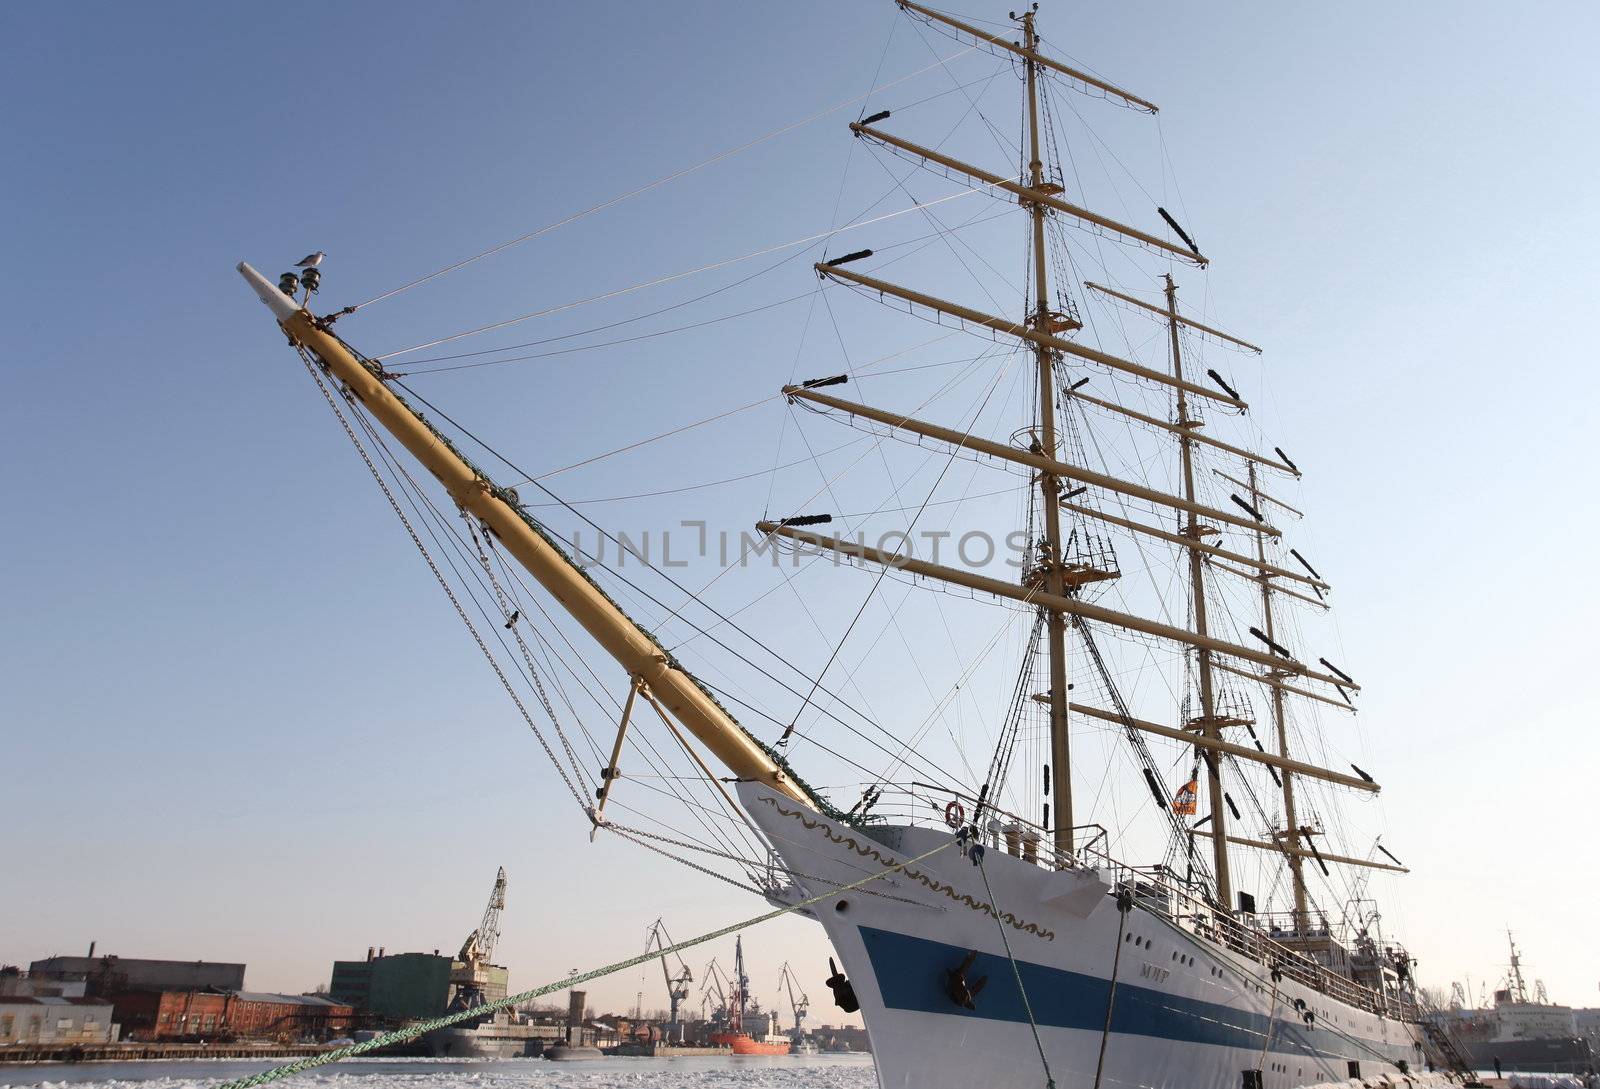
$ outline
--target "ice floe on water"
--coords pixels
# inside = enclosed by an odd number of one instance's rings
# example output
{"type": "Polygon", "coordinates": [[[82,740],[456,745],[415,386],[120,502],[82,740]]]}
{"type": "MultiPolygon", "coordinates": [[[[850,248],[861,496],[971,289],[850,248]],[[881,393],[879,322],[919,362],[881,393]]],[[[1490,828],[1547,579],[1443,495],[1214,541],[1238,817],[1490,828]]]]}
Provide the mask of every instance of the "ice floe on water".
{"type": "MultiPolygon", "coordinates": [[[[690,1057],[669,1059],[619,1058],[576,1063],[556,1063],[539,1060],[354,1060],[322,1067],[272,1083],[285,1089],[872,1089],[876,1081],[870,1058],[862,1054],[776,1057],[690,1057]]],[[[256,1061],[200,1060],[181,1062],[51,1064],[0,1066],[0,1087],[36,1087],[40,1089],[212,1089],[226,1081],[272,1068],[276,1064],[256,1061]]]]}

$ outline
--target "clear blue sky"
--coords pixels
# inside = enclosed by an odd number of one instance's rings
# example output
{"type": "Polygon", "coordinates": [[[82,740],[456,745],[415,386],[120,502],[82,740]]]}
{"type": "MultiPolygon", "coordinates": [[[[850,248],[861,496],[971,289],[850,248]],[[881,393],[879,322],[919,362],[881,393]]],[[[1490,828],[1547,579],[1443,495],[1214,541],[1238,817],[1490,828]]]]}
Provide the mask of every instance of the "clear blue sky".
{"type": "MultiPolygon", "coordinates": [[[[504,953],[520,986],[631,953],[657,914],[683,935],[760,906],[605,840],[593,846],[262,311],[231,270],[243,258],[273,274],[310,249],[326,249],[325,306],[361,299],[857,94],[931,60],[886,1],[795,5],[7,5],[0,14],[10,160],[1,180],[8,342],[0,400],[6,463],[0,659],[7,895],[0,963],[81,950],[249,961],[251,987],[302,990],[324,980],[335,957],[459,945],[502,863],[513,877],[504,953]]],[[[1338,586],[1343,647],[1367,686],[1364,744],[1384,778],[1388,842],[1420,872],[1402,886],[1403,917],[1426,982],[1497,975],[1509,924],[1557,999],[1596,1005],[1600,960],[1584,939],[1600,886],[1587,864],[1596,765],[1592,545],[1593,276],[1597,13],[1591,4],[1050,5],[1041,14],[1050,40],[1156,101],[1190,227],[1217,262],[1204,287],[1213,311],[1270,349],[1271,426],[1306,468],[1318,555],[1338,586]]],[[[351,319],[341,331],[377,353],[812,233],[833,223],[852,109],[351,319]]],[[[427,381],[426,389],[541,470],[769,393],[794,372],[804,304],[699,333],[427,381]]],[[[566,495],[608,496],[729,476],[728,463],[771,464],[776,407],[717,437],[566,477],[566,495]]],[[[645,508],[602,507],[607,520],[638,526],[686,516],[746,527],[766,500],[760,482],[645,508]]],[[[752,938],[763,994],[792,956],[822,1013],[820,936],[793,921],[752,938]]],[[[523,327],[495,344],[568,332],[691,296],[700,280],[523,327]]],[[[752,307],[809,290],[808,255],[736,296],[752,307]]],[[[602,1003],[658,1002],[654,976],[595,987],[602,1003]]],[[[892,107],[951,86],[938,71],[883,98],[892,107]]],[[[840,361],[822,337],[804,345],[819,374],[840,361]]],[[[1014,130],[1013,92],[1002,86],[992,116],[1014,130]]]]}

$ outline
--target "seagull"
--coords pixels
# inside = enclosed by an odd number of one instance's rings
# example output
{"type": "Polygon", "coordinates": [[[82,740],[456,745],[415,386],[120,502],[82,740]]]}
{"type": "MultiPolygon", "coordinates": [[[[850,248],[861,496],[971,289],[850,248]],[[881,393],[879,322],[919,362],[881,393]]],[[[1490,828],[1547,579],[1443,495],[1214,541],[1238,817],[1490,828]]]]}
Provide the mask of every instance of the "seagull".
{"type": "Polygon", "coordinates": [[[303,268],[314,268],[320,265],[325,256],[324,252],[319,250],[307,256],[296,263],[296,267],[303,268]]]}

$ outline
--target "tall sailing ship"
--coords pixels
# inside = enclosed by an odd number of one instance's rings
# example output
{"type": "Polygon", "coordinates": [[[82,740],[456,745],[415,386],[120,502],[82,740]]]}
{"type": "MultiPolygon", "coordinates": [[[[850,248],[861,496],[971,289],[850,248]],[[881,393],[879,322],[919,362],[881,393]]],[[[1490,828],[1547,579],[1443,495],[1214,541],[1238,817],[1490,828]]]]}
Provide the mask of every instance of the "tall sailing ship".
{"type": "MultiPolygon", "coordinates": [[[[896,110],[862,111],[849,132],[878,158],[908,164],[895,186],[923,169],[989,201],[986,217],[951,226],[921,201],[906,201],[966,272],[995,266],[967,241],[971,228],[1010,219],[1026,249],[1019,304],[974,305],[911,285],[905,242],[816,260],[816,289],[830,310],[881,304],[945,327],[935,340],[891,353],[908,394],[885,405],[845,395],[851,382],[895,389],[878,361],[782,386],[779,404],[864,433],[874,468],[903,453],[937,469],[937,481],[907,501],[902,474],[868,518],[839,511],[838,472],[755,524],[755,550],[785,556],[780,578],[857,579],[867,598],[846,627],[820,639],[817,668],[797,668],[742,608],[722,608],[657,565],[605,563],[555,528],[557,515],[623,544],[413,388],[418,362],[363,355],[333,325],[366,304],[319,317],[309,309],[321,272],[287,273],[275,284],[243,263],[240,271],[277,320],[592,826],[804,910],[823,926],[836,954],[828,984],[841,1008],[862,1012],[883,1087],[1206,1086],[1269,1089],[1399,1075],[1426,1082],[1452,1049],[1419,1008],[1411,960],[1364,891],[1369,874],[1407,871],[1382,845],[1338,844],[1340,801],[1380,789],[1364,769],[1334,767],[1321,718],[1352,713],[1360,684],[1308,644],[1331,587],[1289,535],[1301,512],[1284,496],[1301,469],[1251,425],[1246,398],[1206,355],[1261,351],[1182,299],[1180,281],[1209,263],[1177,216],[1149,201],[1164,227],[1134,227],[1093,209],[1057,132],[1079,94],[1139,115],[1158,107],[1047,47],[1032,9],[984,24],[898,0],[919,34],[944,35],[1019,86],[1020,130],[1015,140],[982,121],[1019,169],[983,166],[897,131],[896,110]],[[850,656],[865,657],[855,623],[886,586],[937,608],[946,640],[963,667],[947,688],[912,663],[935,708],[919,721],[911,684],[896,688],[891,715],[874,715],[850,656]],[[915,556],[911,537],[935,499],[952,465],[1006,475],[1019,556],[1015,571],[915,556]],[[1006,686],[973,727],[951,725],[950,707],[970,707],[978,666],[991,670],[1013,648],[1006,686]],[[805,761],[860,770],[847,796],[813,787],[797,769],[805,761]],[[966,359],[927,361],[924,345],[973,335],[991,346],[966,359]],[[689,815],[675,825],[650,824],[644,806],[669,792],[689,815]],[[977,390],[962,416],[937,419],[959,390],[977,390]],[[671,758],[687,770],[650,781],[623,764],[663,769],[671,758]],[[414,477],[401,448],[445,489],[446,501],[414,477]],[[513,486],[468,458],[467,450],[520,476],[513,486]],[[866,536],[889,518],[903,548],[866,536]],[[766,697],[723,673],[742,662],[766,697]],[[689,661],[716,648],[728,655],[693,673],[689,661]]],[[[878,213],[846,225],[856,233],[893,230],[878,213]]],[[[721,588],[758,572],[732,565],[713,579],[721,588]]],[[[882,633],[912,642],[893,610],[882,633]]]]}

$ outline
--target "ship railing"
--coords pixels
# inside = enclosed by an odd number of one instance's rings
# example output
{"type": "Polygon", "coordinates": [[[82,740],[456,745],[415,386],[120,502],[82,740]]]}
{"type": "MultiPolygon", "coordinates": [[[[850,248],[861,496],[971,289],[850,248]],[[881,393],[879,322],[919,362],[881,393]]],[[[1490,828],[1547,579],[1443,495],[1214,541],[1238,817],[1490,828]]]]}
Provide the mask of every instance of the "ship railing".
{"type": "Polygon", "coordinates": [[[1310,956],[1274,940],[1258,920],[1250,916],[1240,917],[1219,909],[1201,889],[1162,866],[1137,867],[1124,863],[1099,849],[1088,860],[1107,871],[1113,885],[1129,889],[1138,905],[1170,920],[1180,928],[1213,945],[1219,946],[1346,1004],[1387,1017],[1410,1020],[1415,1018],[1415,1004],[1396,996],[1375,991],[1326,966],[1310,956]]]}
{"type": "MultiPolygon", "coordinates": [[[[1098,824],[1074,826],[1074,851],[1059,854],[1054,850],[1052,831],[1015,814],[985,803],[980,821],[979,834],[989,846],[1046,869],[1093,869],[1105,874],[1113,887],[1128,887],[1139,907],[1168,919],[1183,930],[1346,1004],[1389,1018],[1415,1020],[1418,1009],[1409,999],[1371,989],[1271,937],[1270,927],[1292,917],[1284,912],[1238,917],[1212,903],[1206,888],[1161,865],[1136,867],[1110,855],[1108,830],[1098,824]]],[[[961,806],[960,818],[971,821],[978,799],[955,790],[916,782],[885,787],[869,814],[890,823],[904,822],[919,826],[949,825],[945,815],[952,800],[961,806]]],[[[1319,914],[1309,936],[1335,936],[1319,914]]]]}

